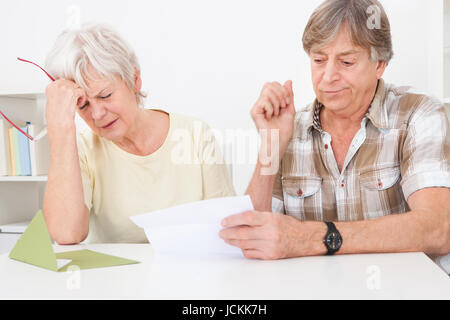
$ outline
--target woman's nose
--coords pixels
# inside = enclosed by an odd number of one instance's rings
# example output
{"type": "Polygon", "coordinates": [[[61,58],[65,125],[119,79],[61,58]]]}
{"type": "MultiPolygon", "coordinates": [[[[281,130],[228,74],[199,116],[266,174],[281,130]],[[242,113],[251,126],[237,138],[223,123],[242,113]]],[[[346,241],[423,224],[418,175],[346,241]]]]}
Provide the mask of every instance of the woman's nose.
{"type": "Polygon", "coordinates": [[[91,104],[90,102],[91,111],[91,115],[94,120],[101,119],[104,117],[107,112],[105,107],[100,103],[98,103],[92,102],[91,104]]]}

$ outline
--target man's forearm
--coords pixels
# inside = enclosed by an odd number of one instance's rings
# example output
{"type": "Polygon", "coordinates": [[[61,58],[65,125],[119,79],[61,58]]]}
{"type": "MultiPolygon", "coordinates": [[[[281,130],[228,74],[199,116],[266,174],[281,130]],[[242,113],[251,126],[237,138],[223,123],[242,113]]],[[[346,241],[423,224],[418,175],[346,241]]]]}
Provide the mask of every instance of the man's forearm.
{"type": "Polygon", "coordinates": [[[269,130],[261,130],[261,145],[258,154],[258,159],[255,170],[246,192],[251,197],[255,210],[262,211],[272,211],[272,195],[275,181],[281,161],[287,147],[289,141],[287,138],[283,139],[280,139],[278,129],[269,130]]]}
{"type": "MultiPolygon", "coordinates": [[[[448,242],[446,230],[442,226],[442,218],[444,217],[439,214],[430,214],[430,212],[415,211],[399,214],[394,214],[371,220],[366,220],[347,222],[334,222],[342,237],[343,241],[341,248],[336,254],[377,253],[400,252],[422,252],[441,255],[447,254],[448,242]]],[[[314,239],[317,244],[309,246],[311,251],[301,255],[319,255],[324,253],[325,245],[321,242],[325,235],[326,231],[323,227],[324,223],[307,221],[305,227],[309,224],[309,229],[314,234],[322,234],[314,239]]]]}
{"type": "Polygon", "coordinates": [[[250,196],[255,210],[262,211],[271,211],[272,205],[272,195],[273,187],[276,175],[275,174],[271,175],[262,174],[262,170],[264,169],[263,165],[258,161],[252,178],[246,191],[246,193],[250,196]]]}

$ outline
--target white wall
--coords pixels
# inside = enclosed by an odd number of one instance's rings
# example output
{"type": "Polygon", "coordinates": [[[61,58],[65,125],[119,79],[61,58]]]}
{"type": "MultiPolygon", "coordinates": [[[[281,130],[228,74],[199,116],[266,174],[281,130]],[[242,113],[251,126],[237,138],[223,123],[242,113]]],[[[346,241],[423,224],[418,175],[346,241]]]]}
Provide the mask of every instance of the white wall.
{"type": "MultiPolygon", "coordinates": [[[[21,92],[42,92],[48,82],[44,75],[36,68],[16,61],[17,55],[42,63],[55,38],[74,16],[74,12],[79,10],[81,22],[96,21],[111,24],[127,39],[135,49],[141,61],[144,88],[149,94],[148,105],[203,118],[214,128],[222,130],[233,128],[253,129],[253,125],[248,112],[258,96],[264,82],[294,80],[295,102],[298,109],[312,101],[314,97],[310,80],[309,63],[301,45],[302,32],[309,16],[321,0],[300,1],[296,0],[247,1],[239,0],[216,1],[208,0],[123,1],[91,0],[87,1],[47,0],[34,1],[14,0],[2,0],[0,7],[0,31],[2,43],[0,53],[0,93],[21,92]]],[[[391,21],[395,56],[384,77],[388,82],[411,85],[442,98],[442,0],[384,0],[383,4],[391,21]]],[[[239,194],[243,192],[252,172],[252,164],[234,166],[234,183],[239,194]]]]}

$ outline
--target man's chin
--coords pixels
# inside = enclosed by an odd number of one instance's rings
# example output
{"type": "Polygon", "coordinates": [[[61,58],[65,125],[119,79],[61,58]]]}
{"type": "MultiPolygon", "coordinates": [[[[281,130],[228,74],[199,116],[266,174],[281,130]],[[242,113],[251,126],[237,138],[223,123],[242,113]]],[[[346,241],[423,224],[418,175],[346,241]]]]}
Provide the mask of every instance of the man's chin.
{"type": "Polygon", "coordinates": [[[334,97],[336,98],[323,97],[322,99],[318,99],[326,109],[338,111],[339,110],[345,109],[345,108],[349,103],[348,99],[344,99],[343,97],[334,97]]]}

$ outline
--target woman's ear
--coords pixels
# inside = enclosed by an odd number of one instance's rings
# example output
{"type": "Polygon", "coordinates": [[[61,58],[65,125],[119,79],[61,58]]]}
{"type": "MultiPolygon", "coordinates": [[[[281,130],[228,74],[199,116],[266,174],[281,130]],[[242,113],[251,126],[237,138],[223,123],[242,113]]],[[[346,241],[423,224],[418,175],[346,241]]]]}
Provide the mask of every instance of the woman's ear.
{"type": "Polygon", "coordinates": [[[142,82],[139,70],[135,67],[134,68],[135,72],[134,79],[134,90],[136,94],[140,92],[142,86],[142,82]]]}

